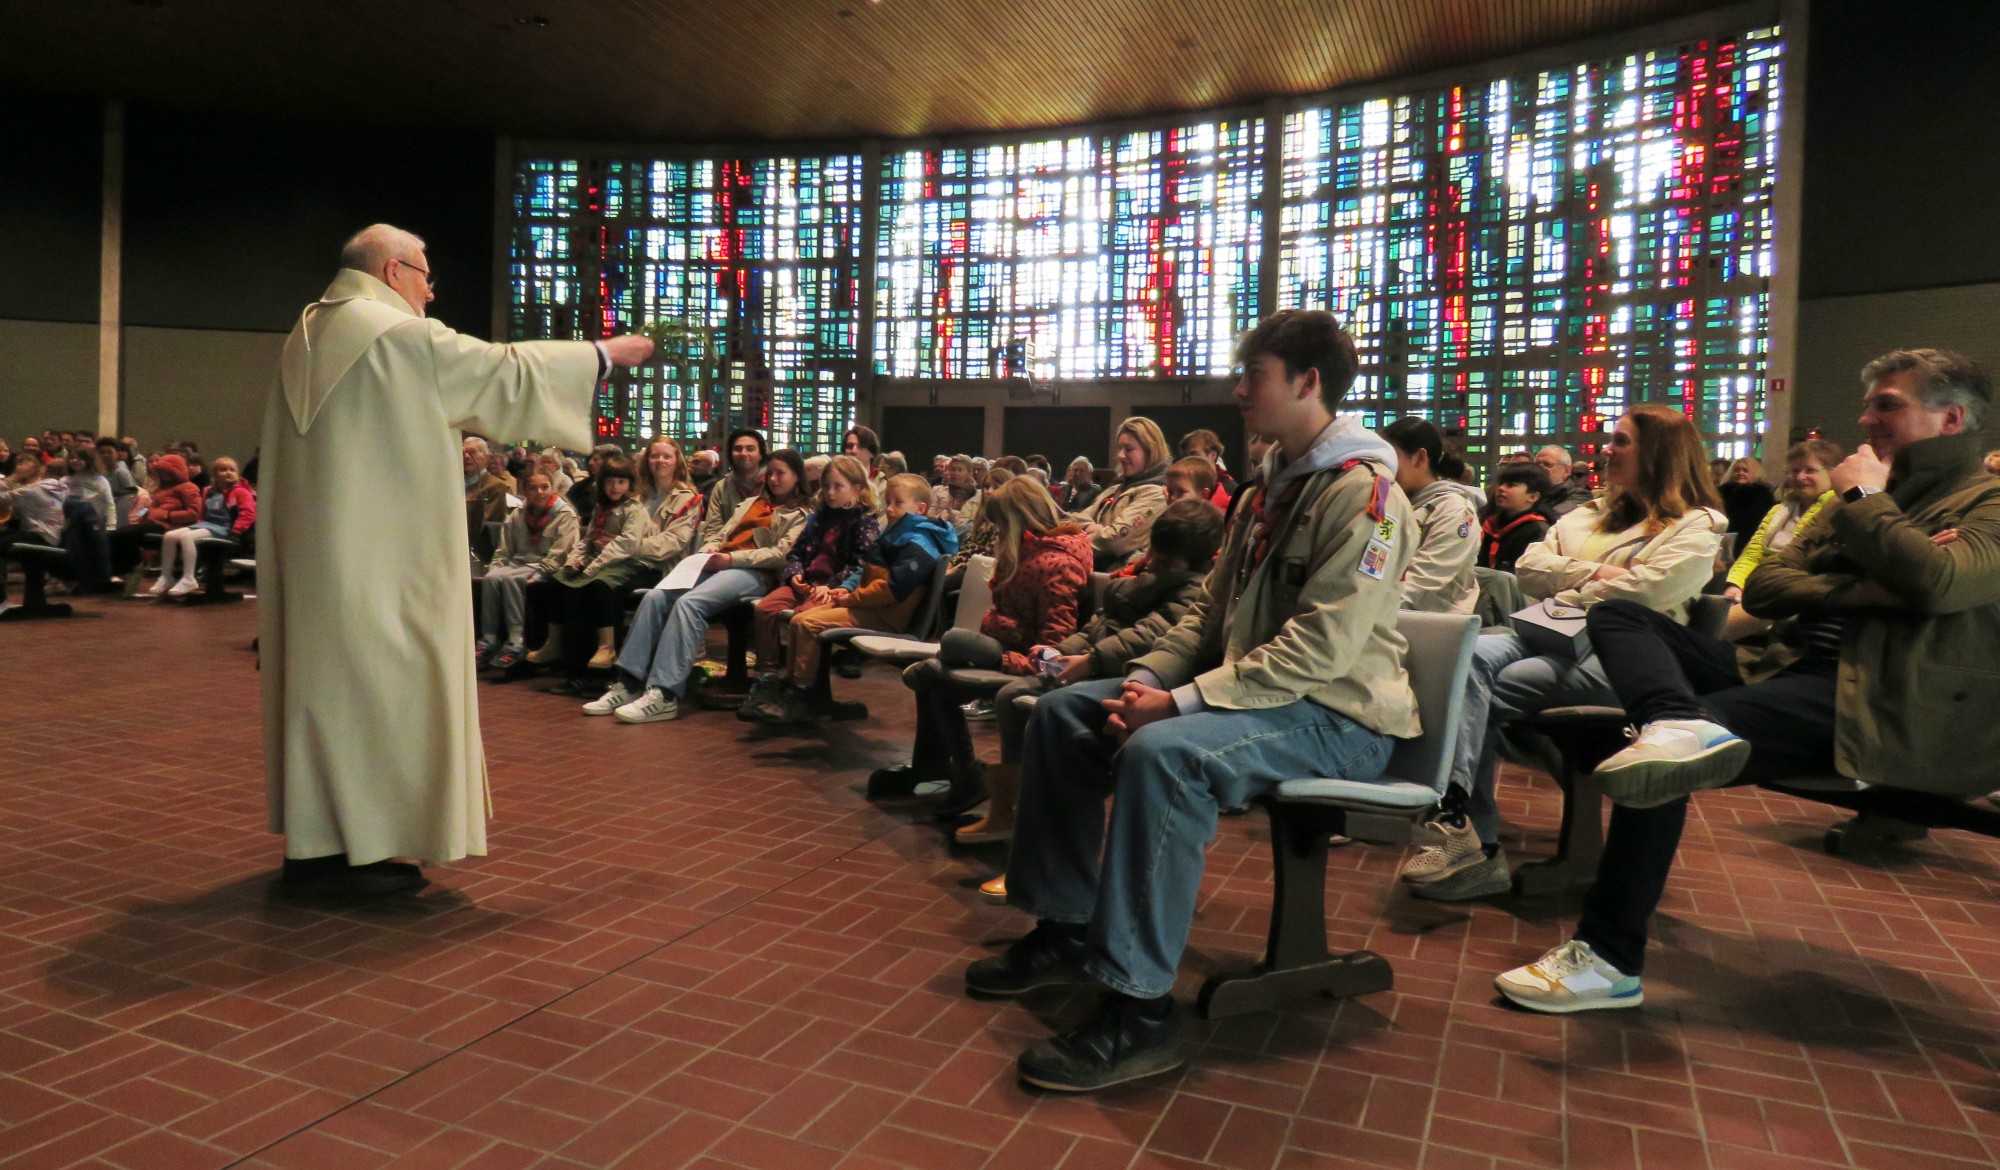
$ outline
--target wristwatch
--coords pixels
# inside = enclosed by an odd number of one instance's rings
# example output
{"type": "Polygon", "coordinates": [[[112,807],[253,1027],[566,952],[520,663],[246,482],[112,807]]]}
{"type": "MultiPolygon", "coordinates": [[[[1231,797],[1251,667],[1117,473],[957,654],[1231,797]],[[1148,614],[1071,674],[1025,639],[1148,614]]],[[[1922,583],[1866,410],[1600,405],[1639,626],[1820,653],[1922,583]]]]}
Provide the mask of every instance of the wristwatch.
{"type": "Polygon", "coordinates": [[[1856,485],[1843,492],[1841,497],[1843,501],[1851,504],[1860,502],[1868,496],[1879,493],[1883,490],[1878,487],[1856,485]]]}

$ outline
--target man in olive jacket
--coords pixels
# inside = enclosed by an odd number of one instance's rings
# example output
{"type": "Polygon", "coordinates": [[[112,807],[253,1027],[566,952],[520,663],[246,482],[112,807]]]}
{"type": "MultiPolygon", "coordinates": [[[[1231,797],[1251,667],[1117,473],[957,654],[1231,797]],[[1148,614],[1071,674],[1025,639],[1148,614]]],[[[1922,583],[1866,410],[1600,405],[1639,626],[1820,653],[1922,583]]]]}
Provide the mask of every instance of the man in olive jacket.
{"type": "Polygon", "coordinates": [[[1110,991],[1096,1015],[1076,1029],[1021,1055],[1021,1077],[1040,1087],[1085,1092],[1179,1067],[1172,988],[1191,925],[1207,844],[1215,835],[1217,814],[1298,776],[1333,775],[1366,782],[1380,777],[1395,739],[1420,730],[1396,624],[1402,575],[1415,549],[1408,502],[1394,483],[1395,451],[1351,416],[1332,413],[1357,373],[1353,340],[1326,311],[1285,310],[1266,320],[1238,346],[1243,373],[1233,393],[1251,430],[1279,435],[1260,487],[1253,488],[1198,599],[1185,617],[1119,679],[1080,683],[1045,695],[1034,708],[1023,753],[1017,827],[1008,874],[1009,901],[1037,917],[1037,928],[1003,954],[973,963],[965,973],[969,992],[1007,997],[1048,986],[1101,984],[1110,991]]]}
{"type": "Polygon", "coordinates": [[[2000,480],[1983,471],[1981,424],[1992,403],[1991,380],[1976,363],[1945,350],[1892,351],[1863,368],[1865,445],[1831,471],[1835,496],[1784,549],[1763,561],[1746,582],[1742,604],[1754,617],[1795,619],[1807,647],[1801,660],[1768,680],[1743,686],[1733,648],[1635,607],[1606,603],[1588,616],[1591,641],[1638,734],[1633,743],[1600,764],[1594,777],[1615,804],[1603,856],[1573,941],[1498,978],[1497,989],[1521,1006],[1552,1012],[1638,1005],[1648,923],[1671,871],[1691,793],[1737,782],[1779,781],[1837,773],[1864,783],[1970,797],[1995,790],[2000,732],[1992,713],[2000,703],[2000,480]]]}

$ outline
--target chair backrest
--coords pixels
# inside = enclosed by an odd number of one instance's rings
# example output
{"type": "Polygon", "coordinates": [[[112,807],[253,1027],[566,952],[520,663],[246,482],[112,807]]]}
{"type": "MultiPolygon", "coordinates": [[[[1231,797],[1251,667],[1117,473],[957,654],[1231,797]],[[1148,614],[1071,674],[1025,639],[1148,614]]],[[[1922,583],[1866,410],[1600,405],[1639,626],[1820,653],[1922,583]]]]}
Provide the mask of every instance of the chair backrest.
{"type": "Polygon", "coordinates": [[[1385,771],[1385,778],[1430,786],[1441,795],[1445,792],[1455,747],[1474,647],[1480,627],[1477,616],[1410,611],[1398,613],[1397,628],[1407,643],[1406,668],[1418,705],[1423,733],[1412,739],[1398,741],[1385,771]]]}
{"type": "Polygon", "coordinates": [[[942,632],[943,597],[949,570],[949,557],[940,556],[936,558],[933,575],[923,599],[908,628],[910,633],[918,639],[929,641],[938,639],[942,632]]]}
{"type": "Polygon", "coordinates": [[[1503,570],[1475,567],[1473,571],[1479,594],[1476,611],[1484,626],[1505,626],[1511,615],[1526,607],[1529,603],[1515,575],[1503,570]]]}
{"type": "Polygon", "coordinates": [[[992,604],[991,579],[995,561],[991,556],[978,555],[971,558],[966,565],[952,625],[955,629],[976,630],[992,604]]]}
{"type": "Polygon", "coordinates": [[[1695,597],[1690,606],[1689,627],[1718,639],[1722,639],[1733,604],[1728,598],[1716,594],[1703,594],[1695,597]]]}

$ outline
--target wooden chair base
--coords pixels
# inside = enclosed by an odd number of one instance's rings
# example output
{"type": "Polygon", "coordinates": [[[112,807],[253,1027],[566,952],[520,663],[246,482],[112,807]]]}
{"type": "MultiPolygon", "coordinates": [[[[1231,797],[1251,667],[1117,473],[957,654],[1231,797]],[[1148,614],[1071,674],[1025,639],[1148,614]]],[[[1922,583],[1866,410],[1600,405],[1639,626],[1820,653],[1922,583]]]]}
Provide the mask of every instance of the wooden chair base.
{"type": "Polygon", "coordinates": [[[23,575],[22,601],[0,612],[0,621],[22,621],[76,617],[75,609],[68,603],[47,601],[46,593],[49,571],[52,567],[68,565],[70,558],[66,551],[53,547],[19,544],[12,551],[12,557],[20,567],[23,575]]]}
{"type": "Polygon", "coordinates": [[[1211,978],[1201,989],[1196,1008],[1205,1019],[1218,1019],[1277,1008],[1286,1002],[1314,996],[1344,998],[1389,990],[1393,987],[1393,969],[1388,961],[1374,952],[1360,951],[1342,955],[1330,955],[1316,963],[1275,970],[1260,964],[1247,973],[1211,978]]]}
{"type": "Polygon", "coordinates": [[[1346,997],[1388,990],[1394,983],[1389,961],[1366,950],[1336,956],[1327,950],[1325,919],[1325,875],[1330,836],[1346,833],[1348,812],[1338,807],[1272,800],[1269,804],[1274,865],[1274,894],[1265,959],[1247,972],[1211,977],[1202,988],[1196,1005],[1203,1018],[1216,1019],[1273,1008],[1287,1000],[1310,996],[1346,997]]]}

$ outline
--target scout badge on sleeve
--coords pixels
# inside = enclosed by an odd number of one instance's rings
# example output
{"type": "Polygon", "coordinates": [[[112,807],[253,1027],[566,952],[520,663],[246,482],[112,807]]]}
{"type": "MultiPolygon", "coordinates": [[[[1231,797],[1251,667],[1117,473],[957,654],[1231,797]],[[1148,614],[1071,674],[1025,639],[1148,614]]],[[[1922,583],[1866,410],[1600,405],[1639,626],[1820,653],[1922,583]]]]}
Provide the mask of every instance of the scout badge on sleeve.
{"type": "Polygon", "coordinates": [[[1362,552],[1358,568],[1361,574],[1380,580],[1385,576],[1397,528],[1397,521],[1384,516],[1379,518],[1362,552]]]}

